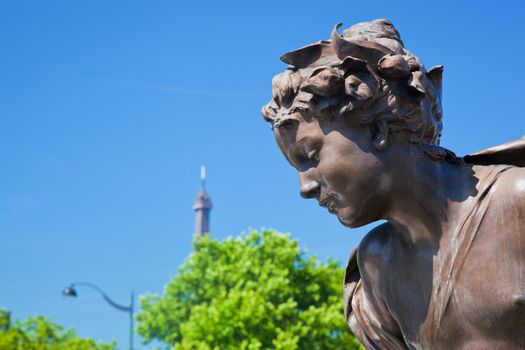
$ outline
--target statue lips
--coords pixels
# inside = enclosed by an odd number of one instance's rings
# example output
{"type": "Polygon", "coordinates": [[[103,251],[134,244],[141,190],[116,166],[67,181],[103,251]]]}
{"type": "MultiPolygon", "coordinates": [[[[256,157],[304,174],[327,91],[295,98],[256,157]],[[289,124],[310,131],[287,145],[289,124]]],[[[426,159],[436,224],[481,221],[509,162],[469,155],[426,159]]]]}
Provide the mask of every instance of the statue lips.
{"type": "Polygon", "coordinates": [[[319,200],[319,205],[322,207],[327,208],[330,213],[333,214],[337,214],[337,208],[334,202],[329,199],[328,197],[322,200],[319,200]]]}

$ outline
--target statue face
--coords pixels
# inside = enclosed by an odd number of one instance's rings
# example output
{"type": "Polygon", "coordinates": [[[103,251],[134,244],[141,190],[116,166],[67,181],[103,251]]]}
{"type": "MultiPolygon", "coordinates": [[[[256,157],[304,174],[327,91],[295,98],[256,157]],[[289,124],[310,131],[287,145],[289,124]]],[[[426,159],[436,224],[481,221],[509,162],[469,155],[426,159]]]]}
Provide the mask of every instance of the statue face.
{"type": "Polygon", "coordinates": [[[322,121],[315,119],[309,122],[304,120],[300,115],[295,115],[299,122],[284,126],[275,129],[275,136],[279,147],[290,164],[295,167],[298,172],[300,181],[300,194],[305,198],[314,198],[318,200],[320,205],[327,208],[331,213],[335,214],[344,225],[350,227],[358,227],[383,218],[385,213],[386,197],[389,191],[389,187],[391,182],[381,160],[382,152],[378,151],[374,145],[371,128],[367,126],[352,125],[347,121],[322,121]]]}

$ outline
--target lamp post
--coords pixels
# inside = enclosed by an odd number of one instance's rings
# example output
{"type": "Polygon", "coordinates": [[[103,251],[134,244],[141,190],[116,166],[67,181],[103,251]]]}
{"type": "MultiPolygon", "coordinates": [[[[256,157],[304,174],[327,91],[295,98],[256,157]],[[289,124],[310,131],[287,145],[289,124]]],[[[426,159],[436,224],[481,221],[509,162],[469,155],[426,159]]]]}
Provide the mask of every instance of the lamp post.
{"type": "Polygon", "coordinates": [[[75,282],[68,287],[64,289],[62,293],[66,296],[71,297],[77,297],[78,294],[75,288],[77,286],[84,286],[89,287],[95,290],[102,295],[106,302],[107,302],[113,307],[121,311],[128,312],[129,314],[129,326],[130,324],[129,333],[129,350],[133,350],[133,323],[134,301],[134,295],[132,290],[131,295],[130,305],[128,306],[121,305],[115,302],[111,299],[97,286],[91,283],[85,282],[75,282]]]}

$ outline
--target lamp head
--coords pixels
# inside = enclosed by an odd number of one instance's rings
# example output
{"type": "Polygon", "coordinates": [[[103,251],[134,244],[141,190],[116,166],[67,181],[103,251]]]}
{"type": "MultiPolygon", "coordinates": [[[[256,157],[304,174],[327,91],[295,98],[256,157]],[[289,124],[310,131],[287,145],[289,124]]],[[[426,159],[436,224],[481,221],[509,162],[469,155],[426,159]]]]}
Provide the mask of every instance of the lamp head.
{"type": "Polygon", "coordinates": [[[70,297],[77,297],[77,293],[73,286],[72,286],[65,288],[62,293],[64,294],[63,295],[70,297]]]}

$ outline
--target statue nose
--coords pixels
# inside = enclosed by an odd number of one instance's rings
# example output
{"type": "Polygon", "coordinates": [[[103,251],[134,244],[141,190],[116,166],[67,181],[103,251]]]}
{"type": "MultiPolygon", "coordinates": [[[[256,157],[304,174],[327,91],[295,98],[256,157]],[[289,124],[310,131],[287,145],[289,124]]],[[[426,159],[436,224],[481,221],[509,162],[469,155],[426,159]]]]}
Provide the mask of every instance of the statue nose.
{"type": "Polygon", "coordinates": [[[320,190],[320,186],[318,182],[313,180],[307,180],[303,181],[302,179],[300,187],[300,193],[303,198],[314,198],[318,196],[320,190]]]}

